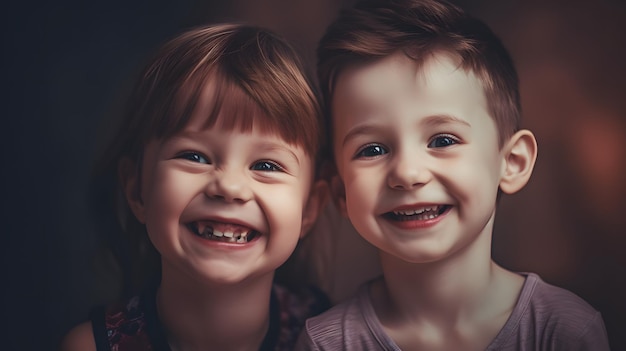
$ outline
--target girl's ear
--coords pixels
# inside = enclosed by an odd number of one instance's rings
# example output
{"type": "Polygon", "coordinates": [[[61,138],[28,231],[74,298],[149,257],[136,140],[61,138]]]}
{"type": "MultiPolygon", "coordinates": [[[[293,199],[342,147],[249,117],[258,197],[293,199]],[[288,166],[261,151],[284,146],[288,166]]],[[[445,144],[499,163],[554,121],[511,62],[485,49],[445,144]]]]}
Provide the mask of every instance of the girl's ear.
{"type": "Polygon", "coordinates": [[[503,157],[504,157],[500,182],[500,188],[504,193],[511,194],[516,192],[523,188],[529,180],[532,173],[537,156],[537,143],[533,133],[528,130],[520,130],[511,137],[503,149],[503,157]]]}
{"type": "Polygon", "coordinates": [[[312,187],[304,210],[301,229],[300,238],[304,238],[314,225],[319,215],[326,204],[329,196],[328,183],[324,180],[316,180],[312,187]]]}
{"type": "Polygon", "coordinates": [[[339,211],[341,215],[347,218],[346,196],[345,192],[345,188],[344,184],[339,175],[335,173],[330,179],[331,194],[333,199],[334,204],[339,211]]]}
{"type": "Polygon", "coordinates": [[[145,224],[145,214],[144,205],[141,196],[140,176],[139,166],[128,157],[124,157],[120,162],[118,166],[118,178],[128,205],[138,221],[145,224]]]}

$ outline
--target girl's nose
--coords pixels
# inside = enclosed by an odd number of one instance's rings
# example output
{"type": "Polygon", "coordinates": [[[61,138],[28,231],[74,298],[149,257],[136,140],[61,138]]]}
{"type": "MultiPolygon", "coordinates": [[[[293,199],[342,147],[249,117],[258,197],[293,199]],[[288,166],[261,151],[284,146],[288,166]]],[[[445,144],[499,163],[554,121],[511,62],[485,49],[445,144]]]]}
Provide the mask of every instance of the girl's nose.
{"type": "Polygon", "coordinates": [[[425,184],[429,182],[432,176],[432,174],[425,163],[422,156],[418,156],[417,153],[398,153],[388,173],[387,181],[389,188],[401,190],[408,190],[425,184]]]}
{"type": "Polygon", "coordinates": [[[252,192],[250,186],[250,180],[242,171],[228,170],[221,169],[211,174],[212,179],[209,181],[205,191],[207,196],[211,198],[223,200],[229,202],[246,202],[252,198],[252,192]]]}

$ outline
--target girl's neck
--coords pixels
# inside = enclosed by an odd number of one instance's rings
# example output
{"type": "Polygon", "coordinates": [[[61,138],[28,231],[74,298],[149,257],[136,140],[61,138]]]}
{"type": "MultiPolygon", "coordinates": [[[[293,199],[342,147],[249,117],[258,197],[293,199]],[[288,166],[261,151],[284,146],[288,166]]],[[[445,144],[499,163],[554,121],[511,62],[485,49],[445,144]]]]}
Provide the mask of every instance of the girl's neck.
{"type": "Polygon", "coordinates": [[[161,284],[157,293],[157,307],[160,319],[166,331],[171,348],[175,351],[187,351],[212,349],[229,350],[258,350],[269,328],[270,302],[273,274],[252,279],[233,285],[208,284],[204,285],[186,275],[168,268],[164,265],[161,284]]]}

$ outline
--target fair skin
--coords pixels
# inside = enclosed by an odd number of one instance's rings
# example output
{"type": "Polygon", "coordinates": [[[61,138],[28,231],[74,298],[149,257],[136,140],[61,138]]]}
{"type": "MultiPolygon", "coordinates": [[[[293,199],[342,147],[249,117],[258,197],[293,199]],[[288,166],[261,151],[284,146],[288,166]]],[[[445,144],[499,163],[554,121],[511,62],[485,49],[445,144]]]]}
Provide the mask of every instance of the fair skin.
{"type": "MultiPolygon", "coordinates": [[[[166,140],[153,140],[145,147],[141,175],[134,173],[132,164],[122,163],[121,172],[126,175],[125,189],[128,202],[135,216],[146,226],[150,239],[161,255],[162,265],[162,279],[157,295],[157,306],[160,319],[167,331],[172,350],[258,350],[269,326],[269,301],[274,272],[292,254],[298,241],[312,225],[323,203],[323,183],[313,181],[313,159],[299,146],[288,144],[279,136],[261,131],[257,125],[249,132],[223,130],[219,123],[211,128],[203,128],[203,114],[201,110],[182,130],[166,140]]],[[[66,340],[76,340],[74,345],[67,341],[65,350],[95,350],[90,324],[86,323],[74,329],[66,340]]]]}
{"type": "Polygon", "coordinates": [[[523,278],[498,266],[490,257],[492,234],[498,190],[513,194],[528,182],[536,157],[536,142],[531,132],[523,130],[510,137],[501,148],[498,142],[498,130],[488,111],[486,99],[480,79],[458,67],[458,61],[449,54],[437,53],[427,59],[421,67],[401,52],[370,64],[350,68],[339,74],[333,98],[333,143],[338,176],[332,180],[333,193],[339,208],[350,220],[361,236],[379,249],[384,278],[376,281],[370,286],[370,294],[377,315],[385,331],[402,350],[483,350],[497,334],[512,311],[523,283],[523,278]]]}

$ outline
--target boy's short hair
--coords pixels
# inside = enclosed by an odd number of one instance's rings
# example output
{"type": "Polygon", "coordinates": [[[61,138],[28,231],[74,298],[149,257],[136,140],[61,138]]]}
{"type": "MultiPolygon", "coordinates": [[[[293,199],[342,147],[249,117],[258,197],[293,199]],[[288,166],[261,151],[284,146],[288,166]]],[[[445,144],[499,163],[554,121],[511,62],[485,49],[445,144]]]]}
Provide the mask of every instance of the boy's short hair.
{"type": "Polygon", "coordinates": [[[398,52],[402,52],[420,64],[434,54],[444,52],[458,58],[463,69],[476,75],[482,83],[487,100],[488,110],[495,122],[499,135],[499,147],[503,146],[504,142],[520,128],[521,110],[518,78],[512,59],[501,42],[485,23],[471,16],[458,7],[444,1],[428,0],[365,0],[357,3],[354,7],[341,12],[338,19],[329,26],[318,47],[318,75],[328,128],[332,129],[330,118],[333,92],[337,78],[347,68],[373,62],[398,52]]]}

